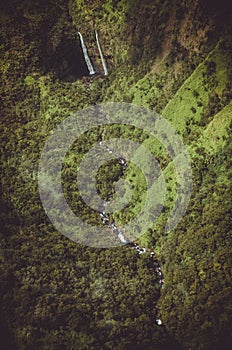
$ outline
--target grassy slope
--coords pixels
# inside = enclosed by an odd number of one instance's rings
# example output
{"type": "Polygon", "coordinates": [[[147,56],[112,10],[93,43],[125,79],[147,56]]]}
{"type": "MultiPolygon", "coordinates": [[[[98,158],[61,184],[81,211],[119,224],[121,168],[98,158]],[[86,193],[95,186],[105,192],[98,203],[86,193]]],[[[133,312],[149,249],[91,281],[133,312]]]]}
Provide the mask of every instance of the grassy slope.
{"type": "MultiPolygon", "coordinates": [[[[149,107],[160,112],[168,119],[184,138],[193,159],[193,164],[204,159],[210,160],[217,155],[222,155],[228,140],[228,128],[231,122],[231,102],[223,102],[223,91],[230,80],[229,70],[231,61],[230,52],[222,49],[220,45],[204,43],[201,54],[196,58],[189,49],[186,58],[182,62],[178,50],[171,43],[167,53],[159,62],[159,70],[155,63],[156,53],[147,51],[153,44],[154,38],[149,36],[151,22],[146,22],[143,28],[137,17],[137,1],[119,1],[115,8],[110,0],[103,3],[98,1],[78,1],[76,8],[72,0],[70,7],[75,26],[83,32],[97,67],[101,69],[99,58],[95,48],[93,29],[96,22],[103,50],[110,69],[110,76],[104,80],[96,79],[91,86],[91,98],[95,101],[125,101],[149,107]],[[213,90],[219,95],[221,110],[214,106],[214,111],[211,116],[208,110],[208,103],[213,90]],[[136,44],[138,51],[146,52],[133,65],[131,50],[136,44]],[[209,76],[205,76],[209,61],[216,62],[216,71],[209,76]],[[138,24],[135,31],[130,30],[133,21],[138,24]],[[189,61],[194,61],[196,67],[189,69],[189,61]],[[170,59],[174,51],[174,62],[170,59]],[[202,112],[205,116],[201,125],[202,112]],[[129,20],[125,13],[130,15],[129,20]]],[[[38,62],[28,63],[23,61],[23,51],[28,58],[34,44],[25,51],[24,40],[10,33],[18,45],[12,50],[4,52],[1,68],[6,94],[10,95],[9,101],[14,101],[12,106],[6,106],[6,119],[1,121],[5,135],[14,134],[10,138],[5,137],[3,146],[6,151],[3,160],[5,174],[3,178],[4,197],[12,202],[23,223],[18,237],[17,228],[13,234],[11,246],[14,265],[12,271],[16,274],[19,281],[23,281],[19,288],[23,299],[28,281],[39,280],[35,290],[46,289],[53,290],[54,286],[42,276],[52,273],[44,267],[38,269],[37,275],[31,267],[41,258],[36,255],[25,269],[23,258],[18,258],[16,247],[30,255],[30,243],[33,238],[33,231],[39,236],[39,242],[35,243],[35,249],[44,242],[44,236],[48,237],[46,241],[47,248],[43,252],[43,257],[49,266],[49,258],[54,260],[51,270],[56,274],[54,257],[62,249],[68,249],[69,257],[84,256],[81,248],[66,244],[66,241],[57,243],[59,236],[46,222],[44,216],[39,214],[41,208],[36,187],[36,175],[39,153],[46,138],[57,124],[74,111],[83,108],[89,104],[89,97],[86,93],[85,81],[70,83],[60,82],[51,75],[38,70],[38,62]],[[28,69],[19,76],[17,62],[28,69]],[[15,98],[17,89],[25,98],[15,98]],[[56,243],[52,258],[49,252],[56,243]],[[21,120],[27,120],[24,125],[21,120]]],[[[153,248],[155,238],[157,251],[164,262],[170,254],[167,242],[173,241],[174,248],[173,259],[175,255],[175,232],[167,237],[163,235],[163,229],[168,213],[163,213],[152,232],[141,238],[142,243],[153,248]]],[[[169,210],[175,197],[175,177],[172,165],[160,145],[154,144],[151,138],[143,143],[155,153],[159,153],[157,158],[161,161],[167,185],[170,189],[165,205],[169,210]]],[[[175,290],[169,289],[172,284],[178,286],[178,290],[188,294],[188,287],[184,286],[186,277],[184,273],[172,275],[173,269],[166,263],[163,267],[166,274],[167,290],[175,296],[175,290]]],[[[182,327],[182,308],[174,309],[170,317],[165,311],[170,300],[166,293],[164,299],[163,310],[167,326],[175,333],[182,327]],[[181,318],[177,329],[173,323],[175,317],[181,318]]],[[[189,263],[187,272],[190,276],[195,269],[194,260],[196,252],[187,253],[184,249],[186,243],[183,236],[179,255],[187,256],[189,263]]],[[[225,175],[225,160],[215,168],[216,185],[227,184],[228,180],[225,175]]],[[[75,298],[71,280],[66,289],[62,287],[63,294],[55,307],[61,302],[70,303],[64,298],[68,291],[71,296],[71,304],[75,298]]],[[[132,168],[128,173],[128,179],[137,184],[144,185],[142,176],[132,168]]],[[[185,303],[186,308],[185,317],[193,305],[200,302],[193,293],[190,299],[186,298],[185,303]]],[[[22,345],[27,336],[27,327],[18,330],[22,345]]],[[[203,281],[207,264],[202,263],[199,273],[203,281]]],[[[136,200],[140,194],[139,190],[135,195],[135,204],[132,211],[136,214],[139,210],[136,200]]],[[[139,2],[141,18],[146,14],[146,6],[139,2]]],[[[201,45],[193,30],[193,48],[201,45]]],[[[100,323],[96,315],[96,321],[103,326],[111,316],[107,314],[100,323]]],[[[209,196],[205,201],[208,207],[214,203],[214,198],[209,196]]],[[[170,5],[166,1],[162,13],[169,13],[170,5]]],[[[47,317],[38,311],[37,317],[40,322],[47,317]]],[[[45,314],[49,305],[49,301],[40,307],[45,314]]],[[[174,22],[172,29],[173,33],[182,22],[174,22]]],[[[69,272],[70,265],[63,274],[70,281],[69,272]]],[[[205,191],[203,181],[196,190],[205,191]]],[[[191,206],[192,216],[200,217],[191,206]]],[[[61,283],[63,277],[56,277],[56,284],[61,283]]],[[[196,229],[193,224],[190,230],[194,236],[196,229]]],[[[77,335],[70,332],[76,341],[80,341],[77,335]]],[[[6,253],[5,267],[10,260],[6,253]]],[[[150,12],[151,1],[146,1],[150,12]]],[[[154,5],[153,12],[159,19],[154,5]]],[[[167,40],[165,34],[161,40],[167,40]]],[[[199,240],[201,232],[199,224],[199,240]]],[[[56,330],[51,330],[54,334],[54,340],[56,330]]],[[[66,335],[66,341],[71,344],[66,335]]],[[[33,316],[33,307],[30,311],[33,316]]],[[[83,340],[83,345],[88,339],[83,340]]]]}
{"type": "MultiPolygon", "coordinates": [[[[162,111],[162,115],[172,124],[182,137],[186,135],[186,123],[191,120],[191,139],[185,137],[187,146],[190,153],[194,160],[202,156],[195,151],[202,146],[207,155],[212,157],[225,145],[228,135],[231,118],[231,109],[230,105],[226,106],[219,112],[211,117],[208,124],[204,127],[200,125],[201,117],[203,110],[207,107],[212,88],[208,83],[204,75],[207,70],[207,64],[212,61],[216,63],[216,68],[214,73],[210,75],[210,79],[216,79],[214,90],[221,97],[229,81],[230,58],[229,53],[225,53],[218,43],[214,49],[209,54],[203,62],[199,64],[193,72],[184,82],[162,111]],[[195,108],[195,113],[192,112],[192,108],[195,108]],[[198,96],[193,96],[195,91],[198,96]],[[196,135],[199,140],[196,141],[196,135]]],[[[135,83],[129,91],[129,94],[134,92],[136,87],[143,87],[143,94],[138,95],[145,100],[137,100],[137,91],[131,101],[146,106],[146,100],[151,98],[157,91],[154,86],[150,88],[151,83],[148,72],[145,77],[135,83]]],[[[164,204],[169,208],[173,205],[173,201],[175,197],[175,190],[176,184],[174,170],[172,166],[168,165],[168,160],[166,157],[166,169],[164,172],[166,180],[168,179],[169,195],[164,204]]],[[[144,142],[145,147],[152,150],[153,154],[158,155],[159,160],[165,157],[166,150],[161,145],[150,138],[144,142]]],[[[140,175],[132,174],[128,171],[128,180],[134,183],[141,183],[140,175]]],[[[134,213],[138,213],[142,204],[138,201],[133,210],[134,213]]],[[[117,100],[117,90],[115,99],[117,100]]],[[[147,240],[142,239],[143,243],[147,240]]]]}
{"type": "Polygon", "coordinates": [[[230,130],[229,130],[231,122],[232,114],[232,102],[231,102],[214,116],[213,120],[209,123],[205,130],[204,129],[201,135],[200,134],[199,144],[203,145],[209,154],[215,154],[222,149],[223,149],[230,134],[230,130]]]}
{"type": "MultiPolygon", "coordinates": [[[[142,244],[150,246],[155,239],[157,252],[165,263],[163,268],[166,273],[166,288],[161,301],[161,315],[172,332],[177,335],[186,345],[197,349],[201,346],[210,347],[211,341],[215,341],[215,350],[220,346],[217,342],[223,331],[228,338],[229,321],[228,315],[223,314],[223,309],[217,308],[219,318],[216,322],[212,321],[212,301],[206,299],[209,288],[215,288],[215,279],[210,280],[210,276],[216,271],[217,278],[222,287],[222,292],[218,295],[217,303],[225,303],[224,309],[229,309],[228,303],[229,297],[227,287],[228,276],[230,275],[229,256],[225,255],[228,263],[217,268],[212,266],[212,260],[217,261],[220,251],[211,246],[212,242],[218,238],[218,231],[222,232],[219,240],[224,240],[230,245],[227,220],[224,225],[215,223],[213,212],[208,210],[211,206],[220,218],[223,212],[228,213],[226,188],[229,184],[229,177],[226,163],[232,115],[231,110],[231,97],[227,97],[227,92],[231,90],[231,50],[219,40],[189,75],[186,71],[187,61],[182,65],[183,71],[183,76],[176,79],[174,75],[170,75],[170,68],[164,63],[169,61],[170,52],[164,59],[160,75],[154,74],[154,67],[150,67],[142,77],[136,77],[134,67],[124,64],[116,78],[111,77],[111,84],[104,92],[104,100],[126,101],[152,108],[161,112],[163,116],[167,118],[178,131],[183,138],[191,156],[194,173],[193,182],[194,190],[189,212],[184,223],[167,237],[163,236],[163,228],[167,218],[167,213],[162,213],[152,232],[139,238],[142,244]],[[207,271],[206,283],[199,289],[199,293],[196,297],[189,284],[190,278],[198,285],[203,278],[203,271],[207,271]],[[199,203],[205,207],[203,221],[213,222],[210,230],[209,226],[201,229],[201,211],[199,203]],[[191,252],[185,251],[194,234],[199,238],[191,252]],[[200,314],[197,308],[201,302],[201,295],[206,304],[205,310],[200,314]],[[196,323],[189,315],[192,309],[199,319],[196,323]],[[187,254],[183,256],[181,272],[179,266],[180,262],[176,263],[182,254],[187,254]],[[199,274],[193,276],[199,262],[199,274]],[[206,253],[202,252],[202,246],[208,247],[206,253]],[[186,333],[184,334],[182,325],[186,323],[186,333]],[[167,249],[173,242],[173,251],[167,249]],[[188,245],[182,235],[184,234],[189,241],[188,245]],[[182,301],[187,309],[182,311],[182,301]],[[215,337],[210,340],[210,336],[215,332],[215,337]],[[191,276],[187,280],[184,272],[191,276]],[[175,305],[171,313],[170,304],[175,305]],[[221,197],[225,196],[225,205],[221,197]],[[182,248],[176,249],[178,243],[182,248]],[[180,87],[175,90],[175,84],[180,87]],[[223,294],[227,294],[225,300],[223,294]],[[208,316],[210,320],[206,322],[208,316]],[[186,73],[187,77],[183,79],[186,73]],[[171,267],[173,261],[173,270],[171,267]]],[[[175,180],[173,168],[167,164],[164,173],[170,189],[165,205],[170,211],[175,197],[175,180]]],[[[148,139],[145,143],[162,159],[162,151],[148,139]]],[[[135,183],[141,182],[140,175],[132,179],[132,173],[128,172],[128,179],[135,183]]],[[[142,203],[136,202],[133,210],[138,213],[142,203]]],[[[171,67],[175,70],[177,63],[171,67]]],[[[138,66],[143,66],[141,60],[138,66]]]]}

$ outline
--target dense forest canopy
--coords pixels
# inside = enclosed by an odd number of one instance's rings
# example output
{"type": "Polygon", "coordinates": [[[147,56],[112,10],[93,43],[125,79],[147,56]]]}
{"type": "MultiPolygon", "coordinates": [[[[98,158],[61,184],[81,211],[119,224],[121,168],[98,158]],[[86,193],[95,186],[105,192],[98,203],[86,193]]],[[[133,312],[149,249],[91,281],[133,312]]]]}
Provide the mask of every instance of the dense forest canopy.
{"type": "MultiPolygon", "coordinates": [[[[209,350],[230,349],[232,338],[232,275],[231,195],[232,46],[232,13],[229,1],[179,0],[50,0],[32,1],[0,0],[0,107],[2,183],[1,209],[0,290],[0,344],[2,349],[133,350],[170,350],[174,349],[209,350]],[[47,217],[40,199],[38,184],[38,170],[41,153],[46,141],[56,127],[73,113],[104,102],[126,102],[145,107],[162,115],[176,130],[183,141],[191,158],[193,192],[185,216],[175,229],[165,232],[165,226],[176,197],[177,186],[173,162],[164,146],[143,131],[135,128],[118,125],[96,127],[82,135],[70,148],[65,158],[62,173],[64,195],[73,211],[91,224],[103,225],[100,215],[83,203],[76,182],[76,172],[83,155],[102,138],[121,137],[140,142],[158,159],[166,184],[166,194],[162,212],[149,230],[136,240],[136,244],[147,249],[146,253],[140,254],[130,245],[104,249],[85,246],[72,241],[57,231],[47,217]],[[90,77],[77,31],[82,33],[96,73],[90,77]],[[96,28],[109,73],[105,77],[95,37],[96,28]],[[160,273],[164,282],[160,283],[160,273]]],[[[122,211],[111,214],[109,218],[119,225],[138,215],[144,200],[144,178],[135,166],[129,163],[125,169],[115,161],[109,161],[100,168],[96,180],[97,192],[106,200],[113,196],[116,182],[122,177],[132,184],[133,190],[130,205],[122,211]]]]}

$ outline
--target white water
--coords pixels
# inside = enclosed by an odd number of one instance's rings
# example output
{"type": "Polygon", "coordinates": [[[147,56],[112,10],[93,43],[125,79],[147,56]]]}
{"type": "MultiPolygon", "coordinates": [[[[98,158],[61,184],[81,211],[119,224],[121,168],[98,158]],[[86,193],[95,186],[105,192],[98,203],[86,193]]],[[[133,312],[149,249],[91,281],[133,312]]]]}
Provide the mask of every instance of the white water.
{"type": "Polygon", "coordinates": [[[108,74],[108,72],[106,64],[101,48],[99,41],[98,36],[97,30],[95,30],[96,39],[99,53],[100,55],[101,60],[104,71],[104,75],[107,76],[108,74]]]}
{"type": "Polygon", "coordinates": [[[129,243],[128,242],[125,238],[121,232],[118,234],[118,237],[122,243],[127,244],[125,243],[129,243]]]}
{"type": "Polygon", "coordinates": [[[89,57],[88,54],[87,49],[84,42],[82,35],[80,32],[78,32],[80,39],[83,52],[86,64],[89,71],[90,76],[91,75],[95,74],[95,72],[89,57]]]}

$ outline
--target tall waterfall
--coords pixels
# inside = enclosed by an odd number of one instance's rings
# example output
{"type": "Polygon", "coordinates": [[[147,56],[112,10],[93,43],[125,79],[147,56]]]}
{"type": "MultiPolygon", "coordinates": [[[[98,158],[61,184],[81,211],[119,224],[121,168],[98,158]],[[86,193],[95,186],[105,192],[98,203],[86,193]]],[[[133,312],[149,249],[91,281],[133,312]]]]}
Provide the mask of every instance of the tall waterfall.
{"type": "Polygon", "coordinates": [[[89,57],[88,54],[87,49],[84,42],[82,35],[80,32],[78,32],[80,39],[83,52],[86,64],[88,68],[89,72],[90,76],[91,75],[95,74],[95,72],[89,57]]]}
{"type": "Polygon", "coordinates": [[[104,71],[104,75],[107,76],[108,74],[108,72],[105,60],[101,49],[99,41],[98,36],[97,30],[95,30],[96,39],[99,52],[101,58],[102,64],[104,71]]]}

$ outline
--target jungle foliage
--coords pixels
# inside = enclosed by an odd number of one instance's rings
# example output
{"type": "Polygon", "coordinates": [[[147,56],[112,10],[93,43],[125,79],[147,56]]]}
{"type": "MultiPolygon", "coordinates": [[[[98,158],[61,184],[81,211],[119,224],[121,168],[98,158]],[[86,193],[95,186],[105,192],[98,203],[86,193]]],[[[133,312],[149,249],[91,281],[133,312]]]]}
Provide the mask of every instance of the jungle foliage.
{"type": "MultiPolygon", "coordinates": [[[[1,113],[0,124],[2,136],[1,149],[2,176],[0,275],[0,344],[3,349],[134,350],[176,349],[209,350],[230,349],[232,329],[232,295],[231,290],[232,268],[231,252],[232,240],[230,219],[231,213],[231,182],[232,48],[231,11],[227,1],[135,0],[62,0],[22,1],[11,0],[0,3],[0,79],[1,113]],[[109,249],[99,249],[86,247],[71,241],[56,230],[46,216],[40,200],[37,175],[40,156],[46,141],[57,125],[70,115],[88,106],[107,101],[122,101],[144,106],[162,114],[173,126],[182,138],[191,156],[193,175],[193,191],[186,214],[174,231],[165,234],[164,228],[176,196],[176,181],[173,163],[163,146],[140,130],[116,125],[107,129],[95,128],[84,134],[69,150],[65,157],[62,173],[64,194],[74,212],[90,223],[102,225],[99,214],[83,203],[75,181],[78,165],[85,153],[104,136],[124,137],[143,143],[158,159],[167,184],[167,192],[163,209],[160,216],[146,234],[138,239],[139,244],[155,251],[155,256],[151,258],[149,253],[140,255],[128,246],[109,249]],[[77,35],[79,29],[82,33],[97,73],[95,77],[89,77],[77,35]],[[104,79],[94,36],[96,26],[109,70],[109,75],[104,79]],[[161,288],[156,269],[161,266],[165,282],[161,288]],[[162,320],[162,326],[157,325],[157,316],[162,320]]],[[[115,183],[123,176],[133,187],[133,196],[129,207],[123,212],[113,214],[114,220],[121,223],[138,214],[143,204],[143,195],[146,183],[140,171],[130,163],[125,173],[117,162],[111,161],[100,167],[97,178],[97,189],[102,198],[107,199],[114,194],[115,183]]]]}

